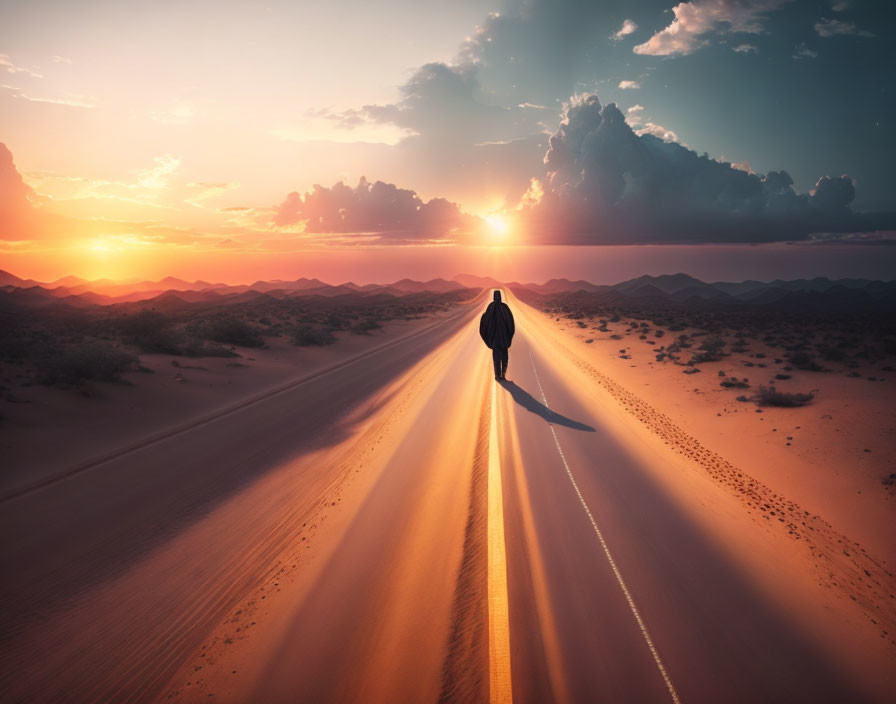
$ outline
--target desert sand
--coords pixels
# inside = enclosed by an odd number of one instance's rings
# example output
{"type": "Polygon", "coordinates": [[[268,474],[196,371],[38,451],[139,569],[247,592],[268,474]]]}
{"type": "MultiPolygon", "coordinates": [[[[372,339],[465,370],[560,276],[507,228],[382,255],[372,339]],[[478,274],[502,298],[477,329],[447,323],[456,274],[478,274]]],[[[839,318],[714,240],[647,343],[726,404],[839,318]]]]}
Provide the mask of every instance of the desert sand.
{"type": "MultiPolygon", "coordinates": [[[[886,537],[871,547],[874,532],[885,530],[890,503],[880,496],[882,524],[861,535],[826,478],[804,492],[799,465],[784,479],[761,467],[786,450],[771,445],[751,461],[748,439],[770,424],[803,442],[813,435],[790,432],[785,413],[819,413],[819,407],[717,416],[702,395],[659,383],[662,373],[633,366],[627,377],[606,353],[511,296],[518,324],[506,383],[495,383],[476,327],[484,296],[404,344],[387,348],[104,462],[86,471],[3,503],[4,564],[9,570],[2,601],[10,623],[0,644],[5,690],[14,699],[44,700],[76,691],[86,699],[157,701],[487,701],[592,701],[597,693],[612,701],[888,701],[896,685],[896,581],[885,561],[886,537]],[[745,435],[744,446],[724,443],[724,434],[745,435]],[[683,419],[692,404],[696,420],[683,419]]],[[[834,471],[819,460],[812,466],[817,474],[834,471]]]]}
{"type": "Polygon", "coordinates": [[[387,321],[382,328],[366,335],[338,333],[338,343],[324,347],[297,347],[282,338],[269,338],[268,348],[232,347],[238,356],[232,358],[204,357],[193,358],[166,354],[140,353],[140,364],[150,372],[130,372],[123,376],[125,384],[101,384],[88,396],[69,390],[37,385],[15,388],[12,402],[7,395],[0,399],[0,411],[4,416],[4,431],[0,436],[0,449],[6,457],[0,479],[0,495],[14,493],[81,466],[87,466],[157,435],[166,435],[182,427],[220,413],[335,366],[437,324],[448,313],[437,312],[420,319],[387,321]]]}
{"type": "Polygon", "coordinates": [[[896,445],[896,406],[891,402],[896,373],[883,371],[879,363],[852,371],[829,362],[830,371],[819,372],[791,369],[787,380],[776,379],[775,351],[753,340],[750,353],[730,355],[719,361],[698,363],[699,373],[686,373],[694,368],[655,362],[654,344],[628,332],[627,322],[607,323],[608,333],[598,332],[595,321],[585,321],[585,329],[575,321],[553,319],[553,323],[576,352],[593,367],[675,421],[681,429],[700,439],[701,444],[785,496],[796,500],[807,509],[824,517],[893,566],[896,562],[896,496],[892,482],[887,481],[894,468],[892,453],[896,445]],[[786,392],[816,392],[812,402],[802,408],[782,408],[738,401],[738,396],[751,396],[762,383],[786,392]],[[749,379],[750,389],[728,389],[720,387],[721,374],[749,379]]]}

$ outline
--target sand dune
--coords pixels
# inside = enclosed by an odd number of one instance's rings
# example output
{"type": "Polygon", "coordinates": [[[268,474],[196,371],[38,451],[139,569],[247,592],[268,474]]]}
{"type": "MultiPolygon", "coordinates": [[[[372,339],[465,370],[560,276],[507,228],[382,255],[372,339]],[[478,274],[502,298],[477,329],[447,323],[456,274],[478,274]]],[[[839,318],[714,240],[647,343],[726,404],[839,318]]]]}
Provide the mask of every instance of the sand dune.
{"type": "Polygon", "coordinates": [[[618,379],[612,378],[540,313],[511,298],[518,328],[506,384],[496,385],[475,325],[484,297],[405,344],[392,346],[4,503],[3,592],[2,689],[8,699],[42,701],[74,694],[84,700],[265,701],[580,701],[887,701],[896,685],[894,578],[878,557],[842,534],[843,528],[739,467],[618,379]]]}

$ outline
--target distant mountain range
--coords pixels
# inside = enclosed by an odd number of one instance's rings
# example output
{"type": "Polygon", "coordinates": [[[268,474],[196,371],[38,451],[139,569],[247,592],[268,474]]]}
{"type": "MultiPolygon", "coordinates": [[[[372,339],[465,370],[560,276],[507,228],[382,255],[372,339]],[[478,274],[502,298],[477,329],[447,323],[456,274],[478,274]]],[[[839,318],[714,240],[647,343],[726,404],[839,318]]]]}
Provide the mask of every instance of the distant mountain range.
{"type": "Polygon", "coordinates": [[[601,286],[582,281],[555,279],[541,285],[527,284],[509,284],[509,288],[532,292],[545,296],[560,294],[592,294],[607,302],[639,301],[705,308],[758,306],[773,306],[778,309],[801,310],[842,310],[876,308],[896,308],[896,281],[885,282],[860,279],[843,279],[833,280],[821,277],[788,281],[776,280],[769,282],[752,281],[707,283],[686,274],[681,273],[673,275],[643,276],[610,286],[601,286]]]}
{"type": "Polygon", "coordinates": [[[450,279],[438,278],[427,281],[403,279],[390,284],[356,284],[351,282],[335,285],[313,278],[261,281],[239,285],[198,281],[190,282],[172,277],[156,281],[117,282],[105,279],[90,281],[70,275],[48,283],[22,278],[0,270],[0,301],[14,306],[35,307],[62,305],[76,307],[142,302],[164,308],[194,303],[236,303],[266,297],[280,299],[308,296],[336,297],[343,296],[389,296],[398,297],[426,292],[443,293],[472,288],[506,287],[543,296],[580,293],[593,294],[608,301],[625,300],[663,301],[685,305],[715,306],[780,305],[791,307],[826,305],[842,308],[853,306],[896,306],[896,283],[858,279],[812,279],[707,283],[686,274],[643,276],[613,285],[599,285],[582,280],[552,279],[542,284],[513,282],[503,283],[489,277],[461,274],[450,279]]]}

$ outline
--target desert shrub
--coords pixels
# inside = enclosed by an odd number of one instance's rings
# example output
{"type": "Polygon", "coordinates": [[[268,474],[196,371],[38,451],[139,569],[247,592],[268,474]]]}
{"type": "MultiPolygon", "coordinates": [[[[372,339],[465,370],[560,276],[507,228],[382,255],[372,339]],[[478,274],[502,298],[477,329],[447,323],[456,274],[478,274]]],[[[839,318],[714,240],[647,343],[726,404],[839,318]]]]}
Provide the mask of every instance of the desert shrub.
{"type": "Polygon", "coordinates": [[[100,381],[111,382],[120,381],[122,372],[136,370],[140,363],[137,357],[121,349],[105,343],[94,342],[69,345],[53,349],[37,360],[40,381],[47,385],[69,387],[78,387],[87,381],[100,381]]]}
{"type": "Polygon", "coordinates": [[[29,355],[31,346],[28,338],[14,330],[4,330],[2,335],[0,335],[0,359],[11,361],[20,361],[26,359],[29,355]]]}
{"type": "Polygon", "coordinates": [[[161,313],[149,310],[143,310],[122,319],[118,325],[119,330],[126,341],[135,345],[145,352],[175,354],[180,354],[180,344],[179,335],[172,329],[169,319],[161,313]]]}
{"type": "Polygon", "coordinates": [[[721,360],[722,356],[724,355],[723,350],[726,344],[724,340],[718,337],[711,337],[702,341],[698,348],[698,351],[691,360],[695,363],[701,363],[717,361],[721,360]]]}
{"type": "Polygon", "coordinates": [[[792,378],[790,374],[781,373],[777,373],[775,376],[776,379],[781,380],[786,380],[792,378]]]}
{"type": "Polygon", "coordinates": [[[225,358],[238,356],[235,352],[223,345],[209,342],[195,337],[186,337],[181,344],[180,354],[190,357],[218,357],[225,358]]]}
{"type": "Polygon", "coordinates": [[[373,330],[381,328],[381,324],[376,319],[368,318],[361,321],[352,327],[352,332],[356,334],[368,334],[373,330]]]}
{"type": "Polygon", "coordinates": [[[763,405],[783,407],[795,407],[804,406],[811,402],[814,398],[814,393],[790,393],[777,391],[774,386],[760,386],[757,392],[756,399],[759,405],[763,405]]]}
{"type": "Polygon", "coordinates": [[[732,376],[725,379],[720,382],[720,386],[727,388],[749,388],[749,382],[747,378],[740,380],[732,376]]]}
{"type": "Polygon", "coordinates": [[[835,347],[827,346],[822,347],[818,347],[817,350],[820,355],[824,360],[837,362],[841,362],[845,360],[847,355],[844,350],[835,347]]]}
{"type": "Polygon", "coordinates": [[[329,329],[305,325],[300,325],[295,328],[292,337],[293,344],[300,346],[324,346],[332,344],[337,340],[329,329]]]}
{"type": "Polygon", "coordinates": [[[787,357],[792,366],[802,370],[813,371],[821,371],[822,367],[818,365],[814,358],[808,353],[804,351],[795,351],[787,357]]]}
{"type": "Polygon", "coordinates": [[[206,338],[217,342],[248,347],[264,347],[264,342],[259,331],[253,326],[238,318],[232,317],[221,317],[208,322],[205,333],[206,338]]]}
{"type": "Polygon", "coordinates": [[[326,326],[331,329],[340,330],[348,329],[351,323],[351,316],[339,313],[330,313],[325,320],[326,326]]]}

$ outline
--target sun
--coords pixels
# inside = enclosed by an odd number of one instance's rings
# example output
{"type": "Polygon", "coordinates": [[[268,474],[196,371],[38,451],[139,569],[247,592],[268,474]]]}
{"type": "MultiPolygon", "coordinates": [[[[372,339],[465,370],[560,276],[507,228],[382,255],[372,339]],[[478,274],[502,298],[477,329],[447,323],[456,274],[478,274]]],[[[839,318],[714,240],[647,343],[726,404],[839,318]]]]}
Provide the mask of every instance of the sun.
{"type": "Polygon", "coordinates": [[[485,217],[484,220],[489,227],[493,236],[494,237],[503,239],[509,232],[510,228],[509,224],[505,218],[498,214],[492,214],[485,217]]]}

